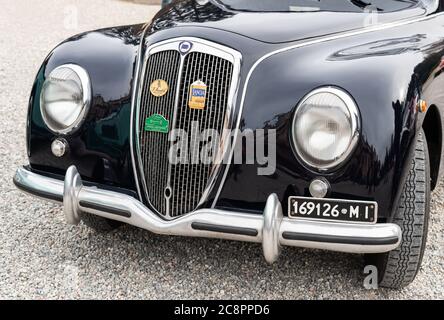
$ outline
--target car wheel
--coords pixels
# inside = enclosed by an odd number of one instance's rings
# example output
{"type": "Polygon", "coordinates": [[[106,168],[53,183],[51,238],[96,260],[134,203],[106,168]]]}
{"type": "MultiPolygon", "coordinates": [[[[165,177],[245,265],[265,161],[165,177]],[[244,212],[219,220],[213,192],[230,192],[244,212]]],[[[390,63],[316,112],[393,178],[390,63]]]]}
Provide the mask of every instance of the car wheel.
{"type": "Polygon", "coordinates": [[[123,224],[122,222],[108,219],[102,217],[87,213],[81,212],[79,215],[82,222],[89,227],[100,233],[104,233],[112,231],[118,228],[119,227],[123,224]]]}
{"type": "Polygon", "coordinates": [[[409,285],[415,278],[420,268],[425,249],[427,237],[430,211],[430,167],[428,149],[425,134],[421,131],[416,142],[415,153],[411,163],[411,168],[408,174],[401,196],[400,203],[394,218],[393,222],[399,225],[402,231],[402,238],[400,246],[396,249],[388,253],[367,255],[366,258],[367,265],[372,265],[377,266],[380,286],[389,288],[398,289],[409,285]]]}

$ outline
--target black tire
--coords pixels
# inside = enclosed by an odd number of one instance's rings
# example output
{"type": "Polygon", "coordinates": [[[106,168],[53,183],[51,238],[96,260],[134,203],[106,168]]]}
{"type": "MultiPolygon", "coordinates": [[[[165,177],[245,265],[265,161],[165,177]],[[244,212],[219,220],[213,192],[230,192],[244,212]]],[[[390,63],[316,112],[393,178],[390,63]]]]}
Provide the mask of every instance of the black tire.
{"type": "Polygon", "coordinates": [[[407,178],[402,193],[399,206],[394,218],[393,222],[399,225],[402,230],[402,240],[400,246],[396,249],[388,253],[367,255],[366,258],[367,265],[373,265],[377,267],[379,278],[379,283],[381,287],[396,289],[402,288],[413,282],[420,268],[424,254],[427,238],[430,209],[431,190],[430,189],[430,169],[429,156],[425,134],[421,131],[416,141],[415,152],[407,178]]]}
{"type": "Polygon", "coordinates": [[[106,233],[114,230],[118,228],[123,224],[122,222],[108,219],[91,214],[82,212],[80,215],[81,221],[87,226],[93,229],[97,232],[102,233],[106,233]]]}

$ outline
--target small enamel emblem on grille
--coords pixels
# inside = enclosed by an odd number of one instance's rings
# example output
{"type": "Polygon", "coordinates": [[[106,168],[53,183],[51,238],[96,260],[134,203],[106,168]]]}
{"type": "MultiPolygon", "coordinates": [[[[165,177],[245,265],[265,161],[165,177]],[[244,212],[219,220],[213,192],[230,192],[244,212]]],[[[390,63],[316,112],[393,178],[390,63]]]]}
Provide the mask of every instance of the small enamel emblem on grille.
{"type": "Polygon", "coordinates": [[[146,119],[145,122],[145,128],[144,126],[145,131],[167,133],[169,132],[169,121],[163,116],[159,114],[154,114],[146,119]]]}
{"type": "Polygon", "coordinates": [[[190,92],[189,107],[192,109],[196,109],[200,110],[205,109],[206,98],[207,90],[207,85],[203,82],[199,80],[191,84],[190,88],[190,92]]]}
{"type": "Polygon", "coordinates": [[[160,79],[156,79],[158,80],[153,81],[150,86],[150,91],[154,96],[159,97],[163,96],[167,93],[169,89],[169,85],[168,84],[165,80],[160,79]]]}

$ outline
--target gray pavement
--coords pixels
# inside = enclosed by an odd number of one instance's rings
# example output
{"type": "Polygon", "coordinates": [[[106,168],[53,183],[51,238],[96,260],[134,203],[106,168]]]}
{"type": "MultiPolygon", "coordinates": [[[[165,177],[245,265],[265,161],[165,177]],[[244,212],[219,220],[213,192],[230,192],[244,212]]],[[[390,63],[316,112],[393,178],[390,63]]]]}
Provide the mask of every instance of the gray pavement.
{"type": "Polygon", "coordinates": [[[318,298],[385,299],[417,298],[430,299],[444,298],[444,187],[442,183],[434,194],[429,239],[422,268],[414,284],[400,291],[383,290],[369,291],[363,288],[363,261],[362,256],[292,248],[285,249],[278,263],[269,267],[264,261],[260,245],[211,240],[157,236],[129,225],[106,235],[97,234],[83,225],[74,227],[64,223],[60,206],[32,198],[17,191],[11,181],[15,169],[26,162],[25,127],[28,98],[35,74],[44,58],[55,45],[69,36],[87,30],[110,26],[145,22],[157,11],[158,7],[111,0],[0,0],[0,232],[0,298],[25,299],[97,298],[104,299],[151,299],[202,298],[243,299],[314,299],[318,298]]]}

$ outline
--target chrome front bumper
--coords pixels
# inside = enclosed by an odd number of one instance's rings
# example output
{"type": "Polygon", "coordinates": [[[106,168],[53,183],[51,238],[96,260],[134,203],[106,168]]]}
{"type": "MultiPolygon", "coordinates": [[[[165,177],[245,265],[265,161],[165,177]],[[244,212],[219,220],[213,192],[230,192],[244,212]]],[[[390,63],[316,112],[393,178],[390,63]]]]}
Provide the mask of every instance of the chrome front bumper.
{"type": "Polygon", "coordinates": [[[391,251],[399,246],[402,233],[399,226],[389,223],[370,225],[294,220],[283,216],[281,204],[275,194],[269,195],[263,214],[259,215],[210,209],[202,209],[172,221],[166,221],[153,212],[136,199],[127,195],[94,187],[84,186],[76,168],[72,166],[67,170],[64,182],[59,180],[36,174],[24,168],[19,168],[14,177],[14,184],[22,190],[35,196],[63,203],[64,212],[67,222],[71,224],[78,224],[80,220],[78,212],[86,212],[107,218],[124,222],[150,231],[157,234],[212,238],[261,243],[266,261],[272,264],[278,257],[282,245],[355,253],[377,253],[391,251]]]}

